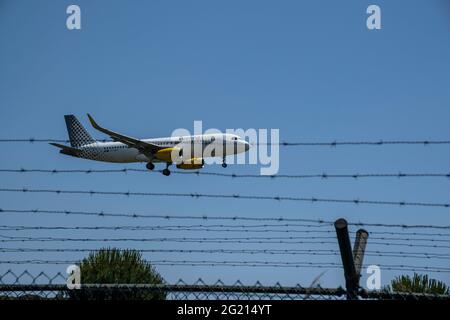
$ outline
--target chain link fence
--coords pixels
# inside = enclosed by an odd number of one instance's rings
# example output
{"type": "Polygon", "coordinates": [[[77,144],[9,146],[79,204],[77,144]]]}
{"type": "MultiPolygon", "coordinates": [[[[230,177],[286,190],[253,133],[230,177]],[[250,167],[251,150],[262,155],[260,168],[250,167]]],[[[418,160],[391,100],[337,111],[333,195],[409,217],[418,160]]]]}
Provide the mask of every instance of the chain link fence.
{"type": "MultiPolygon", "coordinates": [[[[259,282],[253,285],[245,285],[239,281],[231,285],[226,284],[219,280],[212,284],[208,284],[200,279],[190,285],[181,280],[173,284],[82,284],[80,289],[68,289],[65,275],[58,273],[51,276],[43,272],[34,275],[26,271],[16,275],[11,269],[0,276],[0,300],[156,300],[166,299],[171,300],[346,300],[349,292],[341,288],[303,287],[299,285],[293,286],[284,286],[277,284],[270,286],[263,285],[259,282]]],[[[361,289],[357,291],[356,299],[393,300],[445,300],[450,301],[450,295],[442,295],[380,291],[366,291],[361,289]]]]}

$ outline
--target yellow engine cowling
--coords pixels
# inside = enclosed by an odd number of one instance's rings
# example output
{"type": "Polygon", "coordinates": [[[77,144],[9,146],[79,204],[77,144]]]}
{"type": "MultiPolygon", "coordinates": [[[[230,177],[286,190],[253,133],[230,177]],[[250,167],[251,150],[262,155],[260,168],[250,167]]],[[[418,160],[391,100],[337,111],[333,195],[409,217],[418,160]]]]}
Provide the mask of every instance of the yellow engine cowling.
{"type": "Polygon", "coordinates": [[[191,159],[184,161],[176,166],[180,169],[191,170],[200,169],[204,166],[204,162],[203,158],[191,158],[191,159]]]}
{"type": "Polygon", "coordinates": [[[174,162],[175,159],[173,159],[172,155],[178,156],[179,158],[181,150],[180,148],[165,148],[160,150],[159,150],[155,153],[155,157],[159,160],[167,162],[174,162]]]}

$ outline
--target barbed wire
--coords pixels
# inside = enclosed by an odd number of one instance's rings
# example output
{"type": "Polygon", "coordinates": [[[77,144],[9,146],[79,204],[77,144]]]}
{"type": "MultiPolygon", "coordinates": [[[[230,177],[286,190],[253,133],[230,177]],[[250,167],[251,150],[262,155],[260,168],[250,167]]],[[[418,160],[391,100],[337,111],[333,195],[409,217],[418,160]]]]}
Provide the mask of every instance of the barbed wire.
{"type": "MultiPolygon", "coordinates": [[[[0,213],[29,214],[51,214],[74,215],[83,215],[101,217],[124,217],[134,219],[142,218],[170,220],[182,220],[225,221],[249,221],[258,222],[267,221],[280,223],[293,222],[306,222],[318,224],[313,227],[325,227],[334,225],[334,221],[319,219],[291,218],[283,217],[265,217],[233,216],[190,215],[179,215],[159,214],[125,213],[114,213],[102,211],[84,211],[62,210],[23,209],[0,208],[0,213]]],[[[357,222],[350,222],[349,225],[360,227],[380,227],[389,228],[412,229],[437,229],[450,230],[450,225],[409,224],[395,224],[379,223],[357,222]]]]}
{"type": "MultiPolygon", "coordinates": [[[[195,216],[191,215],[179,215],[157,214],[124,213],[113,213],[102,211],[84,211],[62,210],[52,210],[30,209],[8,209],[0,208],[0,213],[23,213],[42,214],[40,213],[51,214],[76,215],[84,215],[102,217],[123,217],[135,219],[140,218],[171,220],[203,220],[205,221],[210,220],[214,221],[216,220],[239,221],[269,221],[281,223],[285,221],[296,222],[306,222],[317,223],[317,226],[326,225],[332,225],[334,222],[317,219],[289,218],[280,217],[278,218],[237,216],[219,216],[199,215],[195,216]]],[[[448,226],[449,230],[450,226],[448,226]]]]}
{"type": "Polygon", "coordinates": [[[35,241],[100,241],[140,241],[147,242],[172,241],[170,240],[179,241],[190,240],[213,241],[217,240],[218,241],[240,241],[267,240],[300,240],[309,239],[313,240],[324,239],[335,239],[335,236],[301,236],[279,237],[268,236],[260,237],[189,237],[166,237],[144,238],[103,238],[99,239],[93,238],[82,238],[60,237],[40,237],[18,236],[9,236],[2,234],[0,237],[2,239],[14,240],[35,241]]]}
{"type": "MultiPolygon", "coordinates": [[[[158,231],[191,231],[196,232],[200,231],[205,232],[244,232],[249,233],[272,232],[295,233],[333,233],[329,230],[323,230],[275,229],[269,229],[264,226],[268,225],[210,225],[201,224],[197,225],[168,225],[146,226],[141,225],[137,226],[56,226],[20,226],[0,225],[0,231],[15,231],[38,230],[109,230],[113,231],[130,230],[141,230],[145,231],[149,230],[158,231]]],[[[300,224],[301,227],[316,227],[316,225],[300,224]]],[[[272,227],[283,227],[283,225],[272,225],[272,227]]]]}
{"type": "MultiPolygon", "coordinates": [[[[283,174],[269,175],[247,174],[226,173],[197,171],[180,171],[176,170],[171,173],[184,175],[211,176],[237,178],[256,178],[275,179],[284,178],[301,179],[318,178],[322,179],[337,178],[350,178],[354,179],[369,178],[417,178],[421,177],[438,178],[450,178],[450,173],[404,173],[400,172],[396,173],[369,173],[337,174],[320,173],[316,174],[283,174]]],[[[29,169],[21,168],[19,169],[0,169],[0,173],[44,173],[55,174],[78,173],[92,174],[101,173],[126,173],[131,172],[154,173],[161,173],[163,170],[155,170],[151,171],[146,169],[131,168],[115,169],[29,169]]]]}
{"type": "Polygon", "coordinates": [[[14,188],[0,188],[0,192],[29,193],[50,193],[59,195],[64,194],[95,195],[112,195],[135,196],[169,197],[205,198],[214,199],[231,199],[254,200],[290,201],[300,202],[321,203],[336,203],[353,204],[357,205],[361,204],[378,205],[409,206],[432,207],[450,208],[450,203],[434,203],[418,202],[396,201],[374,200],[346,199],[318,198],[314,197],[278,196],[250,195],[234,194],[216,194],[194,193],[181,193],[159,192],[137,192],[86,190],[74,190],[52,189],[36,189],[24,188],[20,189],[14,188]]]}
{"type": "MultiPolygon", "coordinates": [[[[252,255],[296,255],[319,256],[340,256],[340,253],[333,249],[135,249],[142,253],[175,253],[190,254],[194,253],[199,254],[237,254],[241,255],[245,254],[252,255]]],[[[366,251],[364,255],[368,256],[379,257],[412,258],[437,259],[450,260],[450,254],[423,252],[388,251],[387,251],[366,251]]],[[[0,248],[0,252],[7,253],[72,253],[97,252],[102,249],[86,248],[4,248],[0,248]]]]}
{"type": "MultiPolygon", "coordinates": [[[[38,226],[10,225],[0,225],[0,230],[6,231],[11,230],[15,231],[28,230],[76,230],[80,229],[85,230],[144,230],[160,230],[158,229],[166,230],[191,229],[202,228],[198,231],[204,231],[203,228],[217,228],[211,231],[221,230],[232,231],[247,231],[252,232],[254,231],[248,229],[257,229],[264,228],[263,231],[267,231],[271,229],[264,229],[270,227],[279,228],[292,227],[313,228],[322,226],[314,224],[287,224],[197,224],[175,225],[125,225],[103,226],[38,226]]],[[[290,229],[273,229],[276,232],[288,232],[292,231],[307,232],[332,233],[332,231],[328,230],[312,230],[308,229],[304,230],[290,229]]],[[[424,235],[434,235],[430,233],[424,233],[424,235]]],[[[395,235],[399,233],[391,233],[395,235]]],[[[441,234],[444,236],[448,234],[441,234]]]]}
{"type": "MultiPolygon", "coordinates": [[[[257,145],[268,145],[291,146],[326,146],[330,147],[343,146],[361,146],[365,145],[370,146],[395,145],[437,145],[450,144],[450,140],[422,139],[424,140],[384,140],[381,139],[377,140],[365,140],[343,141],[327,141],[323,142],[307,141],[284,141],[277,143],[272,143],[258,142],[257,145]]],[[[42,138],[0,138],[0,143],[14,143],[18,142],[29,143],[62,143],[79,142],[92,143],[92,141],[81,140],[77,139],[72,140],[64,139],[42,138]]],[[[109,139],[100,139],[95,142],[116,142],[115,140],[109,139]]]]}
{"type": "MultiPolygon", "coordinates": [[[[4,243],[13,242],[157,242],[200,243],[229,243],[252,244],[331,244],[335,244],[335,241],[322,241],[328,239],[335,239],[335,237],[319,236],[289,237],[166,237],[144,238],[81,238],[59,237],[33,237],[11,236],[0,235],[0,242],[4,243]],[[315,240],[317,241],[307,241],[302,239],[315,240]]],[[[386,242],[372,241],[371,244],[376,245],[394,247],[398,246],[409,247],[436,248],[441,248],[450,249],[450,246],[442,245],[418,244],[395,242],[386,242]]],[[[408,240],[398,239],[398,241],[411,241],[411,239],[408,240]]],[[[391,240],[387,239],[382,239],[385,240],[391,240]]]]}
{"type": "MultiPolygon", "coordinates": [[[[322,230],[310,229],[318,226],[309,224],[300,224],[292,225],[288,224],[280,225],[231,225],[217,224],[215,225],[201,224],[195,225],[157,225],[147,226],[143,225],[135,226],[126,225],[104,226],[35,226],[13,225],[0,225],[0,231],[16,231],[39,230],[87,230],[94,231],[101,230],[120,231],[137,230],[146,231],[150,230],[157,231],[176,231],[205,232],[233,232],[256,233],[317,233],[334,234],[335,230],[322,230]],[[269,229],[268,226],[280,228],[295,226],[308,229],[269,229]]],[[[402,235],[423,236],[450,237],[450,233],[446,234],[440,233],[397,232],[389,232],[385,231],[380,232],[374,231],[372,235],[402,235]]],[[[450,242],[450,240],[446,240],[423,238],[399,238],[373,237],[370,239],[381,240],[398,240],[433,241],[450,242]]]]}
{"type": "MultiPolygon", "coordinates": [[[[381,140],[376,140],[344,141],[339,141],[317,142],[294,142],[284,141],[279,143],[280,146],[327,146],[331,147],[342,146],[361,146],[365,145],[371,146],[394,145],[435,145],[450,144],[450,140],[381,140]]],[[[267,143],[267,145],[271,145],[273,143],[267,143]]]]}
{"type": "MultiPolygon", "coordinates": [[[[278,262],[256,261],[224,261],[202,260],[189,261],[187,260],[152,260],[150,264],[155,265],[187,266],[234,266],[232,267],[243,266],[256,267],[260,266],[271,267],[281,267],[285,266],[300,267],[337,268],[341,269],[343,267],[338,263],[329,262],[331,263],[295,262],[278,262]]],[[[76,260],[47,260],[32,259],[28,260],[6,260],[0,261],[1,264],[76,264],[80,262],[76,260]]]]}
{"type": "MultiPolygon", "coordinates": [[[[269,261],[227,261],[205,260],[151,260],[152,265],[186,266],[212,266],[249,267],[291,267],[298,268],[302,267],[321,268],[337,268],[341,269],[343,268],[341,264],[333,262],[291,262],[277,261],[273,262],[269,261]]],[[[435,272],[442,273],[450,273],[450,268],[407,265],[399,264],[401,265],[380,264],[379,267],[385,270],[419,271],[435,272]]],[[[72,264],[79,263],[79,261],[73,260],[43,260],[35,259],[33,260],[8,260],[0,261],[1,264],[72,264]]]]}
{"type": "Polygon", "coordinates": [[[410,238],[392,237],[371,237],[372,240],[380,240],[387,241],[391,240],[396,241],[410,241],[429,242],[446,242],[444,243],[450,242],[450,240],[448,239],[443,239],[423,238],[410,238]]]}

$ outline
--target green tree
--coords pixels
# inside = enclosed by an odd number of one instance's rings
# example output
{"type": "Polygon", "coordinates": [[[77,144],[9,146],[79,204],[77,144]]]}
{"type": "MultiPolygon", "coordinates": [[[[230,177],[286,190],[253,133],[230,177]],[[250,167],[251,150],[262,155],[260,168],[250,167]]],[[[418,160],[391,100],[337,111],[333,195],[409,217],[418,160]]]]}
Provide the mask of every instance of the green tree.
{"type": "MultiPolygon", "coordinates": [[[[151,264],[143,259],[141,253],[135,250],[125,250],[114,248],[104,248],[96,252],[92,252],[80,262],[81,278],[81,284],[163,284],[164,280],[151,264]]],[[[81,299],[112,300],[150,300],[154,299],[161,300],[166,298],[166,294],[163,292],[134,289],[119,289],[97,290],[88,288],[77,290],[70,290],[69,294],[72,298],[81,299]]]]}
{"type": "Polygon", "coordinates": [[[433,279],[429,279],[428,275],[422,275],[414,273],[413,278],[407,275],[403,275],[398,277],[391,281],[391,285],[390,289],[394,292],[407,292],[418,293],[441,294],[450,294],[449,288],[444,282],[433,279]]]}

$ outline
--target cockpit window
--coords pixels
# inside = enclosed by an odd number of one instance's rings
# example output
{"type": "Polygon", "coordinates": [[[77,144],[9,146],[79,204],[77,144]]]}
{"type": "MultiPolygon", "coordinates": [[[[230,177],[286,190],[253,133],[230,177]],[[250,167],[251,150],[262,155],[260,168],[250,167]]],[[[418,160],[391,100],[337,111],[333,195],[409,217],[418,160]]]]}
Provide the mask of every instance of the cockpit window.
{"type": "Polygon", "coordinates": [[[232,140],[237,140],[237,137],[232,137],[232,140]]]}

